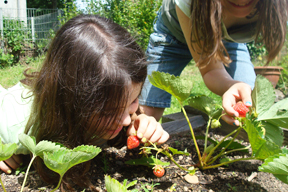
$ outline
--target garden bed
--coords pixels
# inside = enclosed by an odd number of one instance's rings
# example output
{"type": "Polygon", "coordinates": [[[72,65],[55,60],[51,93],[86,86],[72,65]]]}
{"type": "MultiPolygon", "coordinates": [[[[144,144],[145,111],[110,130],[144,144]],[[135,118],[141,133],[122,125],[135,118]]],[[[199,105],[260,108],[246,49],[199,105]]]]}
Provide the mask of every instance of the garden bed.
{"type": "MultiPolygon", "coordinates": [[[[135,149],[127,151],[127,146],[120,149],[110,148],[104,149],[93,161],[91,170],[90,170],[92,182],[100,191],[105,191],[104,175],[107,174],[121,182],[126,178],[130,182],[134,180],[138,181],[136,185],[131,189],[136,188],[140,191],[144,191],[141,186],[150,189],[152,184],[160,183],[154,187],[154,192],[167,191],[174,185],[176,191],[201,191],[199,192],[227,191],[266,192],[288,192],[288,185],[276,179],[272,174],[258,171],[257,169],[261,162],[259,161],[247,161],[234,163],[227,167],[223,167],[214,169],[195,172],[200,182],[195,184],[188,183],[184,178],[186,173],[172,164],[166,170],[166,174],[161,178],[156,178],[153,174],[151,169],[144,166],[134,166],[125,164],[125,161],[132,159],[139,158],[139,150],[135,149]]],[[[198,159],[196,153],[194,145],[191,139],[191,134],[188,132],[183,132],[179,134],[173,134],[166,144],[181,151],[187,149],[190,154],[189,156],[180,155],[176,157],[176,161],[182,165],[189,165],[197,163],[198,159]]],[[[29,175],[25,191],[29,191],[33,192],[40,191],[51,191],[54,186],[48,185],[41,181],[37,173],[32,170],[29,175]]],[[[1,174],[3,182],[9,192],[20,191],[21,185],[24,178],[24,174],[15,175],[15,171],[11,175],[1,174]]],[[[219,139],[222,137],[219,133],[219,129],[213,129],[209,135],[219,139]]],[[[194,130],[197,135],[204,135],[205,125],[194,130]]],[[[162,161],[170,161],[165,157],[160,155],[162,161]]],[[[200,148],[204,147],[200,140],[199,144],[200,148]]],[[[238,157],[245,154],[238,153],[238,157]]],[[[76,191],[81,191],[84,189],[76,189],[76,191]]],[[[245,141],[243,144],[248,145],[245,141]]],[[[85,192],[90,191],[86,189],[85,192]]]]}

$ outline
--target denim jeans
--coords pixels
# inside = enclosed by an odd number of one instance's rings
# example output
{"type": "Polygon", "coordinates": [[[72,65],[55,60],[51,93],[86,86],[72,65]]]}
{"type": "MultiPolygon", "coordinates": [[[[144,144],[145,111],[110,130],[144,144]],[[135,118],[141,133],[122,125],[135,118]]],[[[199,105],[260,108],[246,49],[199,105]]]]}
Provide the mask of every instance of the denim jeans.
{"type": "MultiPolygon", "coordinates": [[[[187,64],[193,59],[187,45],[177,40],[165,26],[162,20],[159,12],[155,20],[153,28],[155,32],[150,35],[149,43],[146,52],[149,64],[148,67],[148,76],[154,71],[164,72],[178,76],[179,76],[187,64]]],[[[229,67],[225,67],[227,71],[233,79],[244,82],[250,85],[252,89],[253,89],[256,76],[254,71],[254,67],[251,62],[249,53],[247,47],[245,43],[239,43],[229,42],[222,40],[232,61],[229,65],[229,67]]],[[[146,78],[139,100],[140,105],[152,106],[153,107],[166,108],[170,107],[171,99],[171,95],[168,93],[155,87],[149,82],[148,78],[146,78]]]]}

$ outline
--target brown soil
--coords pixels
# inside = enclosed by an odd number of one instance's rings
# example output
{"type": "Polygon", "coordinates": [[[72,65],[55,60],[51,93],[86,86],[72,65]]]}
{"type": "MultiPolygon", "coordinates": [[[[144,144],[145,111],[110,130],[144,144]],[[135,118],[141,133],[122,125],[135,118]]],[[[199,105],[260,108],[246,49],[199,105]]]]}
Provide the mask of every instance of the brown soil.
{"type": "MultiPolygon", "coordinates": [[[[151,169],[144,166],[136,166],[126,165],[125,161],[135,158],[140,158],[139,149],[127,150],[126,146],[121,149],[109,148],[104,149],[93,161],[93,165],[91,169],[92,181],[99,191],[105,191],[104,175],[107,174],[121,182],[126,178],[130,182],[134,180],[138,180],[137,184],[130,189],[136,188],[140,191],[144,191],[141,187],[146,185],[146,189],[151,189],[151,184],[160,183],[151,191],[158,192],[169,191],[174,183],[175,191],[217,192],[222,191],[262,192],[288,192],[288,185],[283,183],[275,178],[271,173],[258,172],[258,167],[262,163],[259,161],[249,161],[233,163],[229,166],[202,171],[197,171],[196,174],[199,179],[199,184],[189,184],[184,178],[186,173],[172,164],[166,170],[166,174],[161,178],[156,178],[153,174],[151,169]],[[105,171],[105,159],[107,163],[105,171]]],[[[183,150],[187,149],[191,155],[187,156],[179,155],[175,159],[180,165],[189,165],[197,163],[197,157],[191,135],[188,133],[173,136],[168,140],[168,145],[179,150],[183,150]]],[[[33,192],[40,191],[51,191],[53,187],[41,181],[38,175],[35,171],[31,171],[28,178],[27,184],[24,191],[29,191],[33,192]]],[[[15,171],[11,175],[1,174],[2,180],[8,192],[19,192],[24,178],[24,174],[15,175],[15,171]]],[[[216,138],[222,137],[215,131],[209,134],[216,138]]],[[[197,129],[196,134],[203,135],[203,130],[197,129]]],[[[166,161],[170,161],[165,156],[160,156],[161,160],[166,161]]],[[[201,149],[203,146],[200,140],[199,145],[201,149]]],[[[238,158],[244,154],[237,153],[238,158]]],[[[77,189],[77,191],[82,191],[85,189],[77,189]]],[[[85,192],[90,191],[86,189],[85,192]]]]}

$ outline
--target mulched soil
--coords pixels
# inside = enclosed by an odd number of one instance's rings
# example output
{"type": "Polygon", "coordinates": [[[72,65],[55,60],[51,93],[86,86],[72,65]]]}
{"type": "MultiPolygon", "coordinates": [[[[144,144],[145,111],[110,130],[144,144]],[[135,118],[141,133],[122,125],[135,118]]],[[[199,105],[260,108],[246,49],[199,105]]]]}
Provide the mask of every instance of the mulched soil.
{"type": "MultiPolygon", "coordinates": [[[[140,158],[139,149],[127,150],[126,146],[120,149],[110,148],[104,149],[93,161],[91,170],[91,175],[92,183],[96,186],[99,191],[105,191],[104,175],[107,174],[121,182],[126,178],[130,182],[134,180],[138,181],[136,185],[130,189],[136,188],[140,191],[144,191],[141,186],[151,191],[158,192],[170,191],[173,185],[176,191],[216,192],[225,191],[260,192],[288,192],[288,185],[278,180],[271,174],[258,171],[258,167],[262,163],[259,161],[249,161],[233,163],[229,166],[202,171],[197,171],[196,174],[199,179],[199,184],[194,184],[188,183],[183,177],[187,174],[173,164],[171,164],[162,178],[156,178],[153,174],[151,169],[144,166],[134,166],[125,164],[125,161],[136,158],[140,158]],[[158,184],[152,190],[151,184],[158,184]]],[[[183,150],[187,149],[190,154],[189,156],[178,155],[174,158],[180,165],[189,165],[197,163],[197,157],[194,145],[189,132],[181,135],[175,135],[171,137],[167,143],[170,146],[179,150],[183,150]]],[[[41,181],[38,174],[32,170],[28,177],[27,184],[24,191],[29,191],[33,192],[40,191],[51,191],[54,186],[48,185],[41,181]]],[[[25,176],[21,173],[16,176],[14,171],[11,175],[1,174],[2,180],[8,192],[20,191],[21,185],[25,176]]],[[[215,128],[209,135],[219,139],[222,137],[215,128]]],[[[204,127],[194,131],[198,135],[203,135],[204,127]]],[[[165,157],[160,155],[159,158],[164,161],[170,161],[165,157]]],[[[201,140],[199,143],[200,148],[203,148],[203,143],[201,140]]],[[[239,157],[245,154],[233,154],[239,157]]],[[[83,189],[76,189],[76,191],[83,191],[83,189]]],[[[249,145],[245,142],[241,144],[249,145]]],[[[90,191],[86,189],[85,192],[90,191]]]]}

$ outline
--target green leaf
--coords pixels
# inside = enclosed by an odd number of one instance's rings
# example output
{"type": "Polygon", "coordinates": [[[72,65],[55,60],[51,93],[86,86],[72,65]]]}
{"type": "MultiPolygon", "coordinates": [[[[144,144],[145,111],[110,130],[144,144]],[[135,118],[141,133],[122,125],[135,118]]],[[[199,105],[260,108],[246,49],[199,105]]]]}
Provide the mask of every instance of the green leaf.
{"type": "Polygon", "coordinates": [[[125,164],[134,165],[142,165],[150,167],[154,167],[156,164],[159,165],[165,166],[169,166],[171,164],[168,162],[162,162],[161,160],[157,159],[152,156],[150,157],[142,157],[139,159],[132,159],[125,162],[125,164]]]}
{"type": "Polygon", "coordinates": [[[261,122],[261,123],[264,127],[266,131],[265,135],[265,139],[273,142],[279,146],[280,148],[282,145],[284,140],[283,131],[281,128],[268,122],[261,122]]]}
{"type": "Polygon", "coordinates": [[[260,136],[263,134],[258,131],[261,130],[262,130],[259,123],[257,122],[253,122],[248,118],[246,118],[245,121],[245,126],[243,127],[246,132],[247,132],[250,144],[251,144],[252,151],[252,155],[260,159],[265,159],[270,156],[280,153],[281,151],[280,147],[273,142],[265,139],[260,136]]]}
{"type": "Polygon", "coordinates": [[[252,96],[253,108],[254,106],[259,117],[263,116],[261,115],[263,114],[270,109],[270,107],[274,104],[275,98],[274,89],[270,82],[264,77],[260,75],[257,75],[255,83],[255,86],[252,92],[252,96]]]}
{"type": "Polygon", "coordinates": [[[210,117],[217,119],[221,114],[222,110],[222,108],[221,104],[218,104],[217,101],[207,96],[200,94],[191,94],[188,100],[188,105],[205,113],[210,117]]]}
{"type": "Polygon", "coordinates": [[[169,147],[169,150],[174,154],[172,155],[177,155],[177,154],[189,156],[190,155],[189,151],[188,153],[186,148],[185,151],[180,151],[171,147],[169,147]]]}
{"type": "Polygon", "coordinates": [[[288,150],[286,146],[281,149],[283,154],[288,154],[288,150]]]}
{"type": "Polygon", "coordinates": [[[120,182],[113,178],[111,180],[111,177],[106,175],[105,176],[105,184],[107,192],[128,192],[128,191],[125,186],[123,186],[120,182]]]}
{"type": "Polygon", "coordinates": [[[260,112],[262,113],[258,115],[258,120],[260,121],[264,121],[264,120],[276,126],[284,128],[288,128],[288,98],[286,98],[276,103],[272,106],[266,111],[264,112],[260,112]]]}
{"type": "Polygon", "coordinates": [[[35,151],[36,145],[36,141],[35,137],[26,135],[27,134],[21,133],[23,134],[19,134],[18,138],[19,138],[20,143],[25,147],[32,153],[35,155],[36,155],[35,151]]]}
{"type": "Polygon", "coordinates": [[[275,155],[267,158],[262,165],[258,168],[259,170],[259,171],[271,173],[277,178],[283,182],[287,184],[288,184],[288,154],[284,154],[280,153],[280,154],[275,155]]]}
{"type": "Polygon", "coordinates": [[[16,143],[13,143],[3,144],[0,137],[0,161],[4,161],[8,159],[14,154],[18,147],[16,143]]]}
{"type": "Polygon", "coordinates": [[[56,144],[56,143],[44,140],[42,141],[41,141],[37,144],[35,148],[35,152],[36,156],[40,156],[43,160],[43,154],[44,152],[48,152],[53,153],[51,152],[61,149],[59,148],[63,148],[65,147],[60,147],[62,146],[56,144]]]}
{"type": "Polygon", "coordinates": [[[137,184],[137,180],[135,180],[133,181],[126,185],[127,184],[124,185],[126,188],[127,189],[137,184]]]}
{"type": "Polygon", "coordinates": [[[161,72],[157,71],[153,71],[151,75],[148,75],[148,78],[152,85],[169,93],[173,96],[180,102],[182,103],[184,101],[188,98],[192,89],[192,85],[191,85],[184,80],[177,76],[177,77],[168,73],[161,72]]]}
{"type": "Polygon", "coordinates": [[[83,150],[83,146],[78,147],[73,149],[74,150],[66,149],[62,148],[52,153],[46,152],[44,152],[44,162],[47,167],[55,172],[57,172],[62,177],[65,173],[67,171],[72,167],[76,165],[87,161],[92,159],[96,156],[101,152],[101,149],[97,147],[93,146],[88,146],[84,147],[85,149],[83,150]]]}

